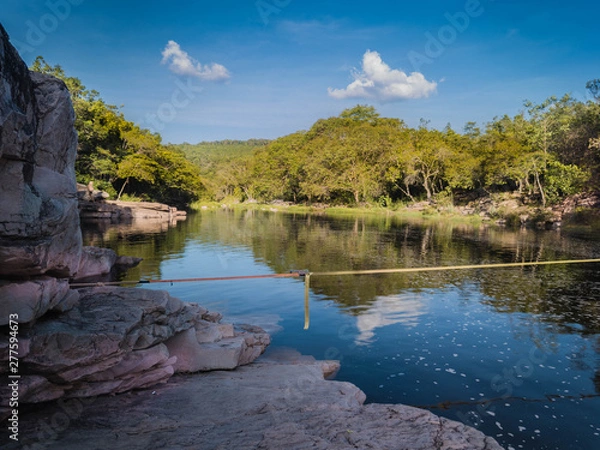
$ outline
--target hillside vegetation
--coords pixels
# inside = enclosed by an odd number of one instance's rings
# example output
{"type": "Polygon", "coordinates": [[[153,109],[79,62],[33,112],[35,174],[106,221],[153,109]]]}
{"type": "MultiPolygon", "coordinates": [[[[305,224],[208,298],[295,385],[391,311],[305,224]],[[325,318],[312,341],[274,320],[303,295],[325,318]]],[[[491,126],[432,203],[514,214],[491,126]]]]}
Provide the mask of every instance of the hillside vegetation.
{"type": "Polygon", "coordinates": [[[234,140],[228,140],[208,142],[201,142],[197,144],[191,144],[187,143],[169,146],[171,148],[183,152],[187,158],[200,168],[205,200],[220,200],[229,199],[233,201],[249,197],[242,190],[239,181],[256,151],[265,147],[270,141],[263,139],[251,139],[246,141],[234,140]]]}
{"type": "MultiPolygon", "coordinates": [[[[339,116],[319,120],[307,131],[301,131],[282,137],[254,150],[209,162],[212,170],[203,172],[209,198],[218,201],[233,197],[238,201],[270,202],[276,200],[298,203],[322,203],[348,205],[375,202],[387,207],[396,202],[410,202],[418,200],[453,202],[454,198],[471,198],[495,192],[511,192],[521,196],[525,202],[545,206],[555,203],[569,195],[598,188],[600,183],[600,103],[596,101],[580,102],[567,95],[559,99],[552,97],[540,104],[526,102],[522,112],[513,117],[505,115],[497,118],[481,127],[469,122],[460,134],[448,126],[443,130],[430,129],[424,120],[418,128],[408,127],[402,120],[381,117],[373,107],[360,105],[342,112],[339,116]]],[[[599,81],[587,83],[591,93],[598,95],[599,81]]]]}
{"type": "Polygon", "coordinates": [[[583,102],[566,95],[561,98],[551,97],[539,104],[525,102],[522,112],[514,116],[501,116],[482,126],[470,121],[460,133],[448,126],[442,130],[431,129],[424,119],[418,128],[408,127],[401,119],[381,117],[373,106],[360,105],[345,110],[338,116],[318,120],[309,130],[296,132],[271,141],[260,139],[244,141],[227,140],[194,144],[163,145],[160,134],[149,131],[126,119],[117,107],[104,103],[98,92],[87,90],[79,79],[67,76],[60,66],[50,66],[39,56],[31,68],[61,78],[70,90],[76,117],[75,126],[79,135],[78,157],[76,163],[77,180],[87,185],[90,181],[116,198],[126,197],[163,202],[184,207],[198,199],[223,202],[264,202],[323,203],[341,205],[376,204],[387,207],[423,200],[433,203],[451,204],[460,199],[472,199],[499,192],[518,195],[523,202],[544,207],[560,201],[568,195],[600,189],[600,80],[592,80],[586,86],[594,99],[583,102]]]}

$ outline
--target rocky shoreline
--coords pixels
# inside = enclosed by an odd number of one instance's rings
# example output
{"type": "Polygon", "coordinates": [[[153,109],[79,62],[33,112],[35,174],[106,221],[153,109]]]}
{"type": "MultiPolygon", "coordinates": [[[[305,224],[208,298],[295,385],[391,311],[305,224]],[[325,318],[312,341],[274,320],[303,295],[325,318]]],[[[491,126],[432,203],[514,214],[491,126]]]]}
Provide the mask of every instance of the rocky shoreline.
{"type": "MultiPolygon", "coordinates": [[[[98,286],[76,290],[71,282],[98,278],[139,263],[139,259],[117,256],[112,251],[82,245],[78,194],[74,169],[78,139],[73,127],[74,113],[65,84],[53,77],[29,72],[0,24],[0,276],[0,374],[11,381],[0,386],[0,420],[4,420],[0,440],[1,448],[140,448],[410,448],[499,449],[499,444],[476,430],[422,410],[400,405],[363,405],[366,396],[352,384],[323,380],[338,367],[335,362],[319,362],[301,357],[255,361],[270,343],[270,335],[256,326],[223,323],[219,314],[169,296],[165,291],[98,286]]],[[[144,220],[180,216],[163,205],[116,204],[87,199],[111,217],[129,215],[144,220]]]]}
{"type": "MultiPolygon", "coordinates": [[[[364,404],[365,394],[350,383],[324,380],[324,372],[332,370],[332,365],[292,354],[291,358],[265,355],[250,365],[231,371],[218,371],[193,375],[176,375],[167,383],[149,390],[134,391],[112,397],[105,396],[83,400],[70,400],[45,406],[27,416],[23,444],[32,449],[79,450],[83,448],[108,448],[116,450],[139,450],[153,448],[244,449],[376,449],[406,449],[417,450],[450,449],[496,450],[501,448],[494,440],[463,424],[438,417],[428,411],[403,405],[364,404]]],[[[22,447],[7,445],[7,450],[22,447]]]]}
{"type": "Polygon", "coordinates": [[[84,185],[77,184],[78,196],[79,215],[82,222],[99,221],[108,221],[112,223],[130,223],[136,221],[146,221],[150,220],[167,222],[173,224],[180,220],[185,220],[186,216],[186,211],[179,210],[175,207],[155,202],[130,202],[109,200],[103,196],[101,191],[88,191],[84,185]]]}

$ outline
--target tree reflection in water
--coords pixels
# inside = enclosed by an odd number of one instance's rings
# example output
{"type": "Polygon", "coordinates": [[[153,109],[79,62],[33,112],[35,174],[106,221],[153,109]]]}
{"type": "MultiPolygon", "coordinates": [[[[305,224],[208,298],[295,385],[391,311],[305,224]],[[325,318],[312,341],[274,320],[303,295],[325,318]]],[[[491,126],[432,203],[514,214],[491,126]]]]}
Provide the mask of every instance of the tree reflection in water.
{"type": "MultiPolygon", "coordinates": [[[[481,430],[497,437],[505,446],[525,445],[525,440],[542,439],[546,448],[567,448],[574,441],[590,449],[600,442],[599,431],[581,421],[566,419],[574,413],[567,396],[592,393],[577,391],[585,388],[600,393],[600,273],[598,264],[572,265],[360,276],[312,277],[313,325],[309,334],[294,331],[302,311],[284,300],[303,291],[297,281],[264,283],[259,285],[233,284],[201,289],[232,300],[230,313],[269,318],[284,329],[274,339],[323,358],[331,347],[344,359],[340,376],[358,384],[373,400],[430,404],[449,399],[443,396],[499,397],[490,380],[508,370],[534,349],[549,361],[538,364],[527,380],[523,380],[516,395],[535,399],[558,393],[560,399],[532,414],[529,407],[510,401],[500,402],[495,416],[488,414],[481,430]],[[547,406],[575,434],[555,431],[550,420],[541,431],[543,438],[536,434],[535,416],[541,416],[547,406]],[[499,430],[495,423],[512,430],[513,437],[499,430]]],[[[542,231],[467,225],[441,221],[410,221],[390,216],[338,217],[258,211],[208,211],[192,215],[174,227],[147,232],[127,228],[86,231],[86,242],[111,247],[119,253],[146,258],[127,278],[184,277],[281,273],[294,269],[308,269],[314,272],[517,262],[600,257],[600,244],[591,231],[572,234],[563,230],[542,231]]],[[[173,294],[192,301],[199,291],[198,286],[173,287],[173,294]]],[[[600,403],[591,398],[585,406],[595,418],[600,412],[600,403]]],[[[441,412],[455,420],[460,409],[441,412]]]]}

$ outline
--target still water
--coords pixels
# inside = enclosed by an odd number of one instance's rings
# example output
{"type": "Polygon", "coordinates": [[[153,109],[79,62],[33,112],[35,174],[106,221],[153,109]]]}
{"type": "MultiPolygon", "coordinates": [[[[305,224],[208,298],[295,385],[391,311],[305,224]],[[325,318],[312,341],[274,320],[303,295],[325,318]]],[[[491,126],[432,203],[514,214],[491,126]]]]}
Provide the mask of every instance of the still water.
{"type": "MultiPolygon", "coordinates": [[[[336,379],[356,383],[367,395],[367,402],[402,403],[426,408],[439,415],[477,427],[509,449],[600,449],[600,264],[376,275],[311,277],[311,327],[303,331],[304,285],[300,279],[275,279],[150,285],[180,298],[225,313],[226,320],[258,324],[273,334],[271,350],[287,346],[320,359],[340,359],[343,365],[336,379]]],[[[436,222],[417,222],[388,217],[357,217],[339,218],[254,211],[208,211],[192,215],[172,228],[142,228],[122,226],[103,229],[87,225],[83,235],[88,245],[111,247],[121,255],[142,256],[145,261],[126,275],[129,280],[271,274],[306,268],[313,272],[586,258],[600,258],[600,235],[590,230],[566,231],[511,230],[436,222]]]]}

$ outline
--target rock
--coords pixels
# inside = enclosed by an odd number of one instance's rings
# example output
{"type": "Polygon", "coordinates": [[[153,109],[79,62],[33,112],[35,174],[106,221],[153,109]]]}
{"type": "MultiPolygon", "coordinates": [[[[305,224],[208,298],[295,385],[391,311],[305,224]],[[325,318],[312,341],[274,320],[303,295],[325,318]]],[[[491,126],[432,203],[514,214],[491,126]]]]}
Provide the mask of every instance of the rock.
{"type": "Polygon", "coordinates": [[[71,386],[60,386],[52,383],[42,376],[34,375],[24,375],[19,380],[19,401],[23,403],[39,403],[58,399],[63,396],[64,392],[71,386]]]}
{"type": "Polygon", "coordinates": [[[46,75],[29,72],[26,66],[10,43],[5,31],[0,25],[0,119],[0,212],[0,276],[27,276],[44,274],[65,277],[72,275],[78,266],[82,243],[78,214],[74,168],[78,138],[74,129],[74,115],[69,93],[64,83],[57,79],[46,75]]]}
{"type": "MultiPolygon", "coordinates": [[[[41,388],[21,398],[22,403],[45,401],[55,396],[78,397],[122,392],[166,382],[177,370],[188,372],[221,369],[233,369],[240,365],[250,363],[262,353],[270,342],[270,337],[259,327],[242,326],[235,330],[232,325],[206,321],[203,317],[218,318],[197,304],[185,303],[163,291],[136,289],[98,287],[73,291],[63,282],[67,296],[73,292],[79,296],[72,309],[52,317],[39,319],[33,326],[20,328],[20,363],[23,368],[22,374],[36,380],[36,386],[47,386],[48,394],[41,388]]],[[[0,356],[8,360],[8,347],[0,344],[0,356]]],[[[0,386],[1,394],[6,390],[6,386],[0,386]]],[[[33,287],[38,286],[37,282],[29,282],[33,287]]],[[[3,364],[1,372],[8,366],[3,364]]]]}
{"type": "Polygon", "coordinates": [[[0,281],[0,326],[8,324],[9,314],[18,314],[19,323],[29,323],[42,316],[47,312],[53,310],[62,312],[69,310],[77,304],[79,297],[78,292],[70,289],[67,280],[44,276],[35,278],[30,281],[16,282],[0,281]]]}
{"type": "Polygon", "coordinates": [[[202,315],[202,319],[211,322],[217,323],[222,320],[223,317],[221,313],[213,311],[207,311],[202,315]]]}
{"type": "Polygon", "coordinates": [[[474,429],[457,422],[438,417],[427,411],[403,405],[364,404],[365,394],[350,383],[324,380],[320,363],[316,361],[294,364],[258,361],[230,372],[221,371],[190,375],[176,375],[167,383],[151,390],[131,392],[114,397],[98,397],[93,403],[74,410],[66,426],[52,428],[43,426],[64,415],[65,405],[50,404],[21,417],[20,434],[24,437],[18,447],[7,444],[7,450],[33,445],[41,438],[46,449],[78,450],[90,442],[116,450],[139,450],[153,448],[251,449],[317,449],[337,450],[354,448],[391,449],[404,448],[414,450],[446,449],[497,450],[502,449],[495,440],[474,429]],[[46,429],[41,436],[35,430],[46,429]]]}
{"type": "Polygon", "coordinates": [[[67,393],[67,397],[87,397],[110,393],[118,393],[127,391],[134,388],[138,389],[166,382],[174,373],[173,365],[176,361],[176,357],[170,356],[167,347],[162,343],[146,349],[133,351],[125,355],[118,364],[100,372],[93,373],[76,383],[67,393]]]}
{"type": "Polygon", "coordinates": [[[22,361],[39,374],[51,374],[57,381],[70,382],[90,374],[103,371],[121,362],[125,354],[134,350],[145,349],[165,341],[176,334],[192,327],[197,319],[198,308],[169,296],[167,292],[138,289],[112,288],[92,288],[80,290],[80,300],[77,307],[61,315],[59,320],[40,321],[29,332],[30,352],[22,361]]]}
{"type": "Polygon", "coordinates": [[[82,221],[99,220],[107,220],[114,223],[125,222],[158,222],[175,223],[179,220],[185,220],[186,216],[186,212],[165,204],[150,202],[133,202],[115,201],[107,200],[102,194],[97,191],[90,195],[86,187],[78,187],[78,193],[80,214],[82,221]]]}
{"type": "Polygon", "coordinates": [[[128,269],[137,265],[142,261],[142,258],[131,257],[127,256],[118,256],[112,249],[93,247],[83,247],[79,263],[76,274],[70,280],[74,282],[95,281],[112,281],[118,278],[119,274],[128,270],[128,269]]]}
{"type": "Polygon", "coordinates": [[[230,370],[242,365],[249,364],[261,355],[270,343],[270,336],[260,328],[242,324],[234,333],[234,326],[227,324],[220,325],[202,320],[195,327],[178,334],[167,341],[166,345],[170,354],[177,357],[177,361],[174,366],[176,372],[192,372],[216,370],[230,370]]]}
{"type": "Polygon", "coordinates": [[[75,281],[109,274],[114,266],[117,259],[116,253],[112,250],[104,248],[90,247],[83,247],[82,252],[77,271],[73,279],[75,281]]]}
{"type": "Polygon", "coordinates": [[[124,272],[130,268],[137,266],[143,259],[143,258],[127,256],[117,256],[113,269],[124,272]]]}
{"type": "Polygon", "coordinates": [[[244,340],[240,357],[238,361],[239,366],[249,364],[259,357],[265,350],[267,346],[272,342],[269,334],[259,327],[250,325],[241,324],[236,327],[235,337],[242,337],[244,340]]]}
{"type": "Polygon", "coordinates": [[[264,364],[269,364],[309,365],[316,364],[320,365],[322,372],[324,378],[328,379],[336,375],[341,366],[340,361],[334,360],[321,360],[317,361],[313,356],[300,354],[297,350],[290,348],[280,347],[275,349],[271,349],[259,360],[264,364]]]}

